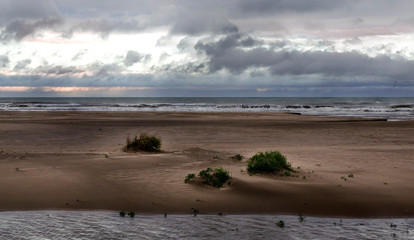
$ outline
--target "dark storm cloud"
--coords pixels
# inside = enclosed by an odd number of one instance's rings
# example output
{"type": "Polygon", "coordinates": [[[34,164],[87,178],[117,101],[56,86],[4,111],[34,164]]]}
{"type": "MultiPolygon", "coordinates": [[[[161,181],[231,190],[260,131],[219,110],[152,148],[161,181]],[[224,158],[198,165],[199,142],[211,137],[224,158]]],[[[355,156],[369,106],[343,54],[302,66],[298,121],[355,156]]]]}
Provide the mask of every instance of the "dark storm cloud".
{"type": "Polygon", "coordinates": [[[63,66],[57,65],[59,66],[43,65],[45,66],[40,66],[36,68],[32,71],[32,74],[51,75],[57,76],[75,74],[84,72],[84,70],[78,68],[73,66],[63,66]]]}
{"type": "Polygon", "coordinates": [[[197,12],[191,11],[185,11],[178,17],[174,19],[172,28],[170,32],[172,34],[183,34],[196,35],[208,32],[219,33],[229,33],[238,32],[238,27],[234,24],[230,22],[226,15],[219,12],[211,11],[207,11],[202,11],[197,12]]]}
{"type": "Polygon", "coordinates": [[[328,10],[336,8],[340,6],[347,6],[346,1],[340,0],[334,0],[336,1],[328,0],[294,0],[296,1],[288,0],[259,0],[255,1],[245,0],[240,0],[240,7],[242,11],[247,13],[252,12],[264,13],[269,12],[308,12],[317,11],[328,10]]]}
{"type": "Polygon", "coordinates": [[[27,67],[32,61],[29,59],[24,59],[26,60],[22,60],[18,62],[17,62],[14,68],[14,71],[18,71],[23,69],[27,67]]]}
{"type": "Polygon", "coordinates": [[[205,63],[199,63],[189,62],[189,63],[178,65],[180,64],[166,64],[159,67],[154,67],[151,69],[158,72],[173,73],[189,74],[198,73],[202,73],[200,74],[208,73],[208,65],[205,63]]]}
{"type": "Polygon", "coordinates": [[[249,47],[260,46],[263,42],[259,40],[253,38],[240,33],[233,33],[235,34],[230,34],[220,39],[216,42],[208,43],[203,43],[202,41],[198,41],[194,48],[198,51],[204,51],[207,55],[212,56],[216,56],[221,55],[226,53],[226,51],[240,47],[249,47]]]}
{"type": "Polygon", "coordinates": [[[21,31],[9,29],[11,37],[19,39],[36,31],[31,28],[41,29],[46,24],[45,19],[59,19],[64,20],[66,24],[56,27],[56,31],[61,31],[65,37],[71,37],[74,31],[81,31],[96,32],[105,37],[114,32],[138,32],[151,27],[164,26],[171,26],[170,34],[200,35],[205,33],[226,34],[238,32],[247,24],[250,29],[257,30],[263,27],[271,29],[281,17],[294,14],[295,21],[284,26],[289,30],[296,24],[322,20],[324,26],[335,29],[337,21],[328,20],[346,19],[347,24],[357,24],[362,25],[366,22],[385,22],[392,23],[398,19],[408,19],[412,18],[411,10],[413,6],[412,1],[403,0],[395,1],[378,0],[378,1],[346,0],[259,0],[255,1],[245,0],[233,0],[223,1],[217,0],[205,1],[179,0],[161,0],[155,1],[135,0],[120,0],[116,1],[106,0],[97,1],[93,0],[36,0],[0,0],[0,27],[8,25],[22,25],[22,21],[32,20],[32,26],[28,23],[21,27],[21,31]]]}
{"type": "Polygon", "coordinates": [[[0,22],[9,22],[13,21],[17,19],[42,19],[47,17],[50,18],[55,18],[60,16],[59,12],[54,1],[52,0],[35,0],[37,1],[29,0],[0,0],[0,22]]]}
{"type": "Polygon", "coordinates": [[[10,22],[6,25],[5,30],[0,33],[0,40],[5,41],[16,40],[20,40],[27,36],[32,35],[38,30],[51,28],[63,22],[60,18],[42,18],[44,19],[34,21],[30,20],[17,20],[10,22]]]}
{"type": "Polygon", "coordinates": [[[8,66],[10,62],[10,61],[9,57],[4,55],[0,55],[0,67],[4,68],[8,66]]]}
{"type": "Polygon", "coordinates": [[[373,57],[357,52],[339,52],[317,51],[276,51],[259,46],[252,49],[244,49],[239,35],[230,35],[216,42],[210,43],[205,43],[199,42],[195,45],[195,49],[205,53],[209,58],[209,72],[213,73],[223,69],[226,69],[235,74],[239,74],[250,68],[264,67],[269,69],[270,73],[277,75],[311,75],[315,74],[338,77],[367,76],[373,75],[387,78],[410,79],[414,72],[414,61],[403,59],[405,58],[394,59],[388,56],[382,55],[373,57]]]}
{"type": "Polygon", "coordinates": [[[73,34],[73,32],[77,31],[84,32],[91,32],[100,34],[102,38],[107,38],[112,32],[125,33],[138,32],[146,28],[146,25],[134,19],[115,19],[117,20],[111,19],[102,18],[100,19],[93,19],[83,20],[77,23],[75,23],[68,29],[63,31],[62,37],[71,38],[73,34]]]}

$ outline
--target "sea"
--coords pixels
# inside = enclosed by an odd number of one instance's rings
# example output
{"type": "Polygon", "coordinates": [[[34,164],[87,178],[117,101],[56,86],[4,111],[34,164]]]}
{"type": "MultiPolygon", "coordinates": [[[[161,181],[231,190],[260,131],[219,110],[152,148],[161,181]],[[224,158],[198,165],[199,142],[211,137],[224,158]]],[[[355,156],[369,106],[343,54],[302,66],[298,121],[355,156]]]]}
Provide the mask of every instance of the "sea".
{"type": "Polygon", "coordinates": [[[348,97],[344,98],[335,97],[325,98],[313,97],[309,98],[305,97],[204,97],[167,98],[165,97],[157,98],[121,98],[113,97],[111,98],[0,98],[0,111],[163,111],[186,112],[281,112],[298,113],[308,115],[373,118],[384,119],[390,121],[395,121],[414,120],[414,98],[385,98],[381,97],[361,98],[348,97]]]}
{"type": "MultiPolygon", "coordinates": [[[[122,217],[116,212],[94,211],[15,211],[11,212],[0,212],[0,239],[164,239],[343,239],[414,239],[414,218],[367,219],[314,217],[308,216],[301,218],[291,215],[196,215],[141,215],[137,213],[134,218],[122,217]]],[[[0,98],[0,111],[27,111],[128,111],[132,112],[147,111],[199,112],[286,112],[307,115],[353,117],[397,121],[414,120],[414,98],[259,98],[192,98],[0,98]]]]}

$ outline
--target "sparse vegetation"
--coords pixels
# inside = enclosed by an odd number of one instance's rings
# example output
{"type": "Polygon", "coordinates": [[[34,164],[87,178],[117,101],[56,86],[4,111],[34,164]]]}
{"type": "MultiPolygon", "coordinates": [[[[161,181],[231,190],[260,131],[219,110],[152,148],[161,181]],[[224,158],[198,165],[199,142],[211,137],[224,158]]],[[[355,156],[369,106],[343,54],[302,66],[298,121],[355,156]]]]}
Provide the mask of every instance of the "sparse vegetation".
{"type": "Polygon", "coordinates": [[[354,176],[352,173],[348,175],[349,178],[353,178],[354,176]]]}
{"type": "Polygon", "coordinates": [[[161,139],[154,136],[151,136],[144,133],[145,134],[140,134],[140,137],[135,136],[133,140],[131,140],[128,136],[127,141],[127,143],[124,149],[126,151],[132,151],[136,152],[138,151],[155,152],[159,152],[161,149],[161,139]]]}
{"type": "Polygon", "coordinates": [[[231,158],[238,161],[242,161],[244,158],[244,156],[240,154],[237,154],[231,157],[231,158]]]}
{"type": "Polygon", "coordinates": [[[122,211],[119,212],[121,213],[119,213],[121,217],[125,217],[126,213],[123,209],[122,211]]]}
{"type": "Polygon", "coordinates": [[[286,170],[284,174],[287,175],[294,171],[293,170],[290,163],[286,161],[286,157],[279,152],[277,151],[272,151],[270,152],[266,152],[264,153],[260,152],[251,157],[248,161],[247,171],[251,173],[271,173],[278,172],[284,170],[286,170]]]}
{"type": "Polygon", "coordinates": [[[196,175],[192,173],[188,174],[183,182],[188,183],[194,179],[196,181],[200,181],[200,179],[203,184],[205,184],[219,188],[223,187],[224,184],[227,183],[227,185],[231,185],[232,183],[228,180],[232,178],[231,177],[229,172],[220,167],[221,168],[216,168],[213,170],[212,168],[208,168],[199,172],[198,177],[199,180],[196,180],[196,175]]]}
{"type": "Polygon", "coordinates": [[[283,176],[291,176],[291,172],[287,170],[285,172],[284,170],[283,176]]]}
{"type": "Polygon", "coordinates": [[[196,216],[199,212],[199,210],[195,208],[191,208],[191,209],[193,212],[194,216],[196,216]]]}
{"type": "Polygon", "coordinates": [[[300,213],[298,218],[300,222],[303,222],[305,218],[302,213],[300,213]]]}
{"type": "Polygon", "coordinates": [[[132,218],[134,218],[135,214],[135,212],[133,211],[131,211],[128,213],[128,217],[129,216],[132,218]]]}
{"type": "Polygon", "coordinates": [[[195,174],[188,174],[186,177],[184,182],[187,183],[191,180],[195,178],[195,174]]]}
{"type": "Polygon", "coordinates": [[[281,220],[275,224],[277,225],[277,226],[281,228],[284,228],[285,224],[283,220],[281,220]]]}
{"type": "Polygon", "coordinates": [[[204,184],[210,185],[219,188],[223,186],[231,177],[230,178],[230,173],[222,168],[215,168],[214,170],[210,168],[207,168],[207,169],[200,171],[199,175],[202,179],[204,184]]]}

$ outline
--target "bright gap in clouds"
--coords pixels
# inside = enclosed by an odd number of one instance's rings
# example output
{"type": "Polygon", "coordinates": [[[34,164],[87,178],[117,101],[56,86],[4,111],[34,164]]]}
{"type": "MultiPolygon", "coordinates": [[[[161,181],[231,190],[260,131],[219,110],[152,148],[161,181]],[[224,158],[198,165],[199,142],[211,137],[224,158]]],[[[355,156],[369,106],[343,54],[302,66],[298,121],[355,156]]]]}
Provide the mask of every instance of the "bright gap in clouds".
{"type": "MultiPolygon", "coordinates": [[[[44,65],[63,66],[86,66],[96,64],[111,64],[122,63],[128,51],[133,51],[143,55],[149,55],[151,60],[148,64],[155,64],[163,53],[168,53],[174,55],[177,50],[175,45],[167,46],[157,46],[157,41],[168,33],[168,31],[156,31],[132,34],[113,34],[105,38],[93,33],[74,33],[71,39],[64,38],[57,33],[49,32],[45,32],[40,36],[29,38],[19,43],[18,47],[10,46],[8,51],[11,52],[10,56],[21,61],[23,60],[30,59],[31,63],[27,65],[28,69],[35,69],[44,65]]],[[[132,66],[128,66],[131,70],[140,71],[146,71],[143,67],[138,64],[133,64],[132,66]]],[[[9,66],[11,71],[14,66],[9,66]]]]}

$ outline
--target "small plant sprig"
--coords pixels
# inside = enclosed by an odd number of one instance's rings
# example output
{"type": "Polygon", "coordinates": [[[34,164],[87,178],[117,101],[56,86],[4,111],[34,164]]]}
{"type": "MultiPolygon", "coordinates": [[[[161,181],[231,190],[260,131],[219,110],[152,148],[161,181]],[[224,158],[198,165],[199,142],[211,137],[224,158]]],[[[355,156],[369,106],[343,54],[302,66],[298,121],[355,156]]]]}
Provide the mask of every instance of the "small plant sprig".
{"type": "Polygon", "coordinates": [[[285,176],[291,176],[291,172],[287,170],[285,171],[284,171],[282,175],[285,176]]]}
{"type": "Polygon", "coordinates": [[[302,213],[300,213],[298,218],[300,222],[303,222],[305,218],[302,213]]]}
{"type": "Polygon", "coordinates": [[[195,208],[191,208],[192,211],[195,217],[199,212],[199,210],[195,208]]]}
{"type": "Polygon", "coordinates": [[[191,173],[192,174],[188,174],[185,179],[184,182],[187,183],[191,181],[191,180],[195,178],[195,174],[191,173]]]}
{"type": "Polygon", "coordinates": [[[283,220],[281,220],[275,224],[277,225],[277,226],[281,228],[284,228],[285,226],[285,224],[283,220]]]}
{"type": "Polygon", "coordinates": [[[244,158],[244,156],[240,154],[237,154],[231,157],[231,158],[238,161],[242,161],[244,158]]]}
{"type": "Polygon", "coordinates": [[[135,212],[131,210],[132,211],[128,212],[128,216],[131,216],[129,217],[134,218],[135,214],[135,212]]]}

